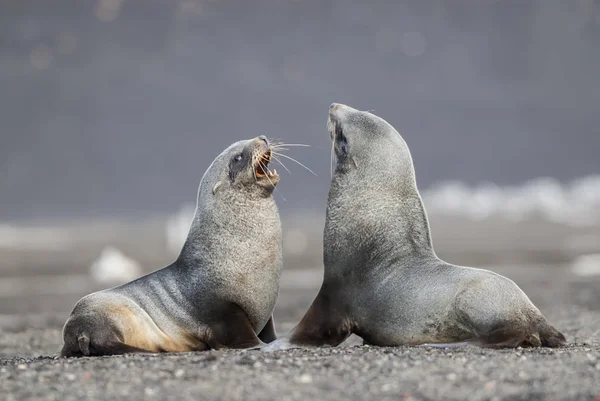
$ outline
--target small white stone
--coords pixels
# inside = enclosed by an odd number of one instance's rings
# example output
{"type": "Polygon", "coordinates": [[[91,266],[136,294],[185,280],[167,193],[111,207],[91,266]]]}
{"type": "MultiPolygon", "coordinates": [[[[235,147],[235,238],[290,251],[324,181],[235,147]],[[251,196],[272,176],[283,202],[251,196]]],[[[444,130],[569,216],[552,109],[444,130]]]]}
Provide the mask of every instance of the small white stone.
{"type": "Polygon", "coordinates": [[[175,371],[174,375],[176,378],[180,378],[184,376],[185,375],[185,371],[182,369],[177,369],[179,370],[175,371]]]}
{"type": "Polygon", "coordinates": [[[18,370],[25,370],[27,369],[27,365],[23,364],[19,364],[17,367],[18,370]]]}
{"type": "Polygon", "coordinates": [[[313,380],[312,376],[310,374],[306,374],[306,373],[300,376],[298,380],[300,383],[307,384],[312,382],[313,380]]]}

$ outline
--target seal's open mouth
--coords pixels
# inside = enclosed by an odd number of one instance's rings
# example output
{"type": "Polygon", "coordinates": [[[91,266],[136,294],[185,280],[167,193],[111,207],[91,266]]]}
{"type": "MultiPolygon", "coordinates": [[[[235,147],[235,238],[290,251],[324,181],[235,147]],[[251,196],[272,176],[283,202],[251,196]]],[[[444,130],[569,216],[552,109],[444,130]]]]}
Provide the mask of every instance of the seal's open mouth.
{"type": "Polygon", "coordinates": [[[257,179],[265,178],[272,178],[277,176],[276,170],[271,171],[268,167],[272,157],[271,149],[267,149],[264,153],[260,154],[256,159],[255,165],[254,167],[255,171],[255,175],[257,179]]]}

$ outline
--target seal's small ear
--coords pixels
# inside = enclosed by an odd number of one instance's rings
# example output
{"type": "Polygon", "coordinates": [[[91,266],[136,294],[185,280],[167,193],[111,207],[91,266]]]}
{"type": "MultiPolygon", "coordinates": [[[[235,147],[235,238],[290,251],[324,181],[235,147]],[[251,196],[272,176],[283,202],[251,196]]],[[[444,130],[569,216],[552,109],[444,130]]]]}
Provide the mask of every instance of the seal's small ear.
{"type": "Polygon", "coordinates": [[[218,182],[213,186],[212,191],[213,195],[216,194],[216,193],[222,184],[222,182],[220,181],[218,182]]]}

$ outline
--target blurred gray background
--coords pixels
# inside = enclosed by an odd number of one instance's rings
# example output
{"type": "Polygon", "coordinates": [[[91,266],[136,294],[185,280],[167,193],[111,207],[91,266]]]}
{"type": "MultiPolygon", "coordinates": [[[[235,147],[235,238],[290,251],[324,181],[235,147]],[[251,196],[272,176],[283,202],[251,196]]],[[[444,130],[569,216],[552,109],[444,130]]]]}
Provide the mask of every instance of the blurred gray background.
{"type": "Polygon", "coordinates": [[[323,0],[316,1],[238,0],[4,0],[0,2],[0,221],[14,221],[100,215],[134,219],[175,210],[184,202],[193,202],[198,181],[216,154],[235,140],[261,135],[313,146],[290,153],[318,173],[318,179],[289,162],[295,176],[283,178],[279,189],[288,202],[279,202],[284,215],[323,209],[329,182],[329,140],[325,127],[327,106],[335,101],[370,110],[390,121],[404,136],[413,153],[420,188],[449,179],[473,184],[483,181],[509,185],[544,175],[564,181],[600,172],[600,3],[596,0],[451,0],[377,1],[323,0]]]}
{"type": "Polygon", "coordinates": [[[128,281],[175,259],[188,229],[199,179],[216,155],[234,141],[263,134],[286,142],[308,144],[310,148],[294,148],[288,153],[318,173],[316,177],[289,161],[292,176],[279,167],[282,179],[275,196],[283,219],[285,266],[275,319],[281,332],[299,320],[316,293],[322,278],[321,238],[329,178],[330,141],[326,128],[327,106],[334,101],[376,112],[400,130],[412,151],[419,185],[428,211],[437,254],[451,262],[488,268],[513,278],[550,319],[556,319],[576,341],[598,341],[599,328],[580,322],[600,321],[600,25],[600,0],[416,0],[412,1],[292,0],[0,0],[0,355],[52,353],[61,345],[60,329],[76,300],[89,292],[128,281]]]}

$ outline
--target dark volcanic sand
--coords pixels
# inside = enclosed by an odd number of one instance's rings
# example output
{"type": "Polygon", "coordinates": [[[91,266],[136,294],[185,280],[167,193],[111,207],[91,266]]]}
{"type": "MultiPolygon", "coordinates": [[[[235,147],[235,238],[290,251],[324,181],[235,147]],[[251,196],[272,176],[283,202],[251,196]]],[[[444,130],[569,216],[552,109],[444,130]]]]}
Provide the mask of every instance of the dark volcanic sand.
{"type": "Polygon", "coordinates": [[[541,349],[537,350],[523,349],[495,351],[478,349],[436,350],[413,348],[387,348],[359,347],[285,351],[269,354],[253,351],[218,351],[173,355],[134,355],[114,357],[71,359],[55,359],[48,357],[29,359],[11,358],[1,362],[0,384],[7,400],[155,399],[182,400],[266,400],[377,400],[425,399],[444,400],[516,399],[529,400],[572,399],[595,400],[600,396],[600,346],[577,345],[559,350],[541,349]]]}
{"type": "MultiPolygon", "coordinates": [[[[25,317],[2,317],[0,336],[0,399],[11,400],[149,399],[224,400],[391,400],[414,399],[455,400],[506,399],[540,400],[563,399],[600,400],[600,279],[574,277],[565,266],[519,266],[507,267],[497,266],[494,270],[513,278],[530,296],[551,321],[567,335],[571,345],[561,349],[486,350],[475,348],[445,350],[417,348],[381,348],[365,346],[282,351],[270,354],[257,351],[213,351],[201,353],[161,355],[132,355],[96,358],[58,359],[54,356],[61,345],[60,330],[66,315],[49,312],[25,317]]],[[[287,271],[283,281],[276,316],[280,333],[286,331],[299,319],[314,296],[321,277],[320,270],[287,271]]],[[[68,303],[74,302],[80,295],[68,295],[68,303]]],[[[361,343],[355,336],[349,344],[361,343]]],[[[52,302],[48,301],[45,306],[52,308],[52,302]]]]}

